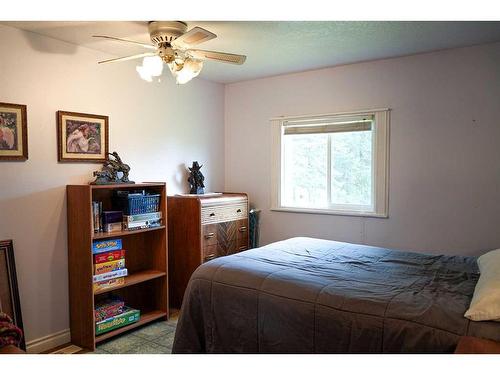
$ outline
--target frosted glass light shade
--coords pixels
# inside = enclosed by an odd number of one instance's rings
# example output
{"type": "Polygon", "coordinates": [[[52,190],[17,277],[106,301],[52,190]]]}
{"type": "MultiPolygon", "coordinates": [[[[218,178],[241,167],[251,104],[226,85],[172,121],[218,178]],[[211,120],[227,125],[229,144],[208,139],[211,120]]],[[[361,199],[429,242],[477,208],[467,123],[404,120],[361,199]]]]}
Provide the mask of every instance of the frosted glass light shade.
{"type": "Polygon", "coordinates": [[[183,65],[182,69],[178,70],[178,71],[173,73],[176,78],[176,84],[184,84],[188,82],[192,79],[199,75],[203,66],[203,61],[194,59],[186,58],[183,65]]]}
{"type": "Polygon", "coordinates": [[[142,79],[148,82],[152,82],[152,77],[156,77],[161,75],[163,70],[163,62],[159,56],[155,56],[151,57],[144,57],[142,65],[136,67],[136,70],[142,79]]]}
{"type": "Polygon", "coordinates": [[[146,69],[142,66],[136,66],[136,70],[138,73],[141,79],[142,79],[148,82],[152,82],[152,77],[146,69]]]}
{"type": "Polygon", "coordinates": [[[158,56],[154,56],[150,57],[144,57],[142,66],[148,71],[150,75],[154,77],[159,76],[162,74],[163,68],[163,63],[162,59],[158,56]]]}

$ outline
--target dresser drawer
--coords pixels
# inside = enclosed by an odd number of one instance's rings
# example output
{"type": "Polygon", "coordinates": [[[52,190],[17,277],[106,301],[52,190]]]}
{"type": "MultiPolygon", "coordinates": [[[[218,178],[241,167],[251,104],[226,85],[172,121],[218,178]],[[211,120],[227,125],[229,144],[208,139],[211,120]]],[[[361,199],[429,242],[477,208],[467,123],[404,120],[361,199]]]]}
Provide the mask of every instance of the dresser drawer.
{"type": "Polygon", "coordinates": [[[217,244],[217,224],[206,224],[202,225],[202,245],[203,247],[217,244]]]}
{"type": "Polygon", "coordinates": [[[203,263],[204,262],[211,260],[217,257],[229,255],[237,253],[240,251],[238,241],[234,240],[235,241],[231,241],[224,243],[218,243],[214,245],[208,245],[203,247],[202,254],[203,263]]]}
{"type": "Polygon", "coordinates": [[[237,233],[237,237],[238,251],[243,251],[248,249],[249,237],[249,231],[248,222],[247,218],[242,220],[238,220],[237,225],[238,230],[237,233]]]}
{"type": "Polygon", "coordinates": [[[202,258],[202,262],[206,262],[215,258],[219,256],[217,250],[217,244],[213,245],[208,245],[203,247],[202,258]]]}
{"type": "Polygon", "coordinates": [[[247,202],[242,202],[228,205],[201,207],[201,224],[210,224],[235,220],[244,219],[248,218],[247,206],[247,202]]]}

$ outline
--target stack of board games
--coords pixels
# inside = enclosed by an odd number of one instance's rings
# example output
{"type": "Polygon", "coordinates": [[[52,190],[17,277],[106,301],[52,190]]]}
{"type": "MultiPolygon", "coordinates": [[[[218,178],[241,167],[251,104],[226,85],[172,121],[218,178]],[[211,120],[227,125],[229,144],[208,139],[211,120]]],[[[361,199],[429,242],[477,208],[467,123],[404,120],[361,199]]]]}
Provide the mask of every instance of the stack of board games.
{"type": "Polygon", "coordinates": [[[125,266],[125,251],[122,247],[122,239],[108,239],[110,240],[95,241],[93,242],[92,251],[94,259],[94,270],[93,283],[94,291],[98,291],[112,287],[122,285],[124,284],[124,277],[127,276],[127,269],[125,266]]]}
{"type": "Polygon", "coordinates": [[[144,229],[158,227],[162,225],[162,213],[160,210],[160,194],[154,194],[143,191],[125,191],[119,190],[115,192],[113,200],[114,206],[122,210],[123,214],[123,230],[131,230],[144,229]]]}
{"type": "Polygon", "coordinates": [[[125,305],[123,301],[117,297],[110,297],[96,304],[95,311],[95,331],[97,335],[107,332],[138,321],[140,317],[140,311],[136,309],[133,309],[125,305]]]}
{"type": "Polygon", "coordinates": [[[162,212],[153,212],[149,213],[140,214],[132,215],[123,215],[123,230],[130,230],[143,229],[157,227],[161,226],[162,218],[162,212]]]}

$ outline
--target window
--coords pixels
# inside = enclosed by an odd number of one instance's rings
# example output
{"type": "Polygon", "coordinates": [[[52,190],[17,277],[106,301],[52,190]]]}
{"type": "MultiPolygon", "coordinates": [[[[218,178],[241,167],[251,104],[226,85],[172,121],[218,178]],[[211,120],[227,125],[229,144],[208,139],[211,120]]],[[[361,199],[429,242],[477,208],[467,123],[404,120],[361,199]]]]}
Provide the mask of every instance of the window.
{"type": "Polygon", "coordinates": [[[319,213],[387,217],[388,138],[389,134],[389,109],[362,112],[315,116],[283,117],[272,119],[273,147],[272,209],[276,210],[319,213]]]}

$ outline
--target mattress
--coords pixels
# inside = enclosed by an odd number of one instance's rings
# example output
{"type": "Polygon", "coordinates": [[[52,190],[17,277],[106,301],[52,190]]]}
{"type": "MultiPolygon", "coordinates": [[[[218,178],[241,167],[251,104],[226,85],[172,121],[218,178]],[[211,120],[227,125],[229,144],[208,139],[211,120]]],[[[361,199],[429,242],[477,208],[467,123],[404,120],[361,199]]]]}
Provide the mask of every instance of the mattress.
{"type": "Polygon", "coordinates": [[[472,297],[479,273],[475,257],[422,254],[347,243],[300,237],[290,239],[233,255],[215,259],[200,266],[193,274],[186,290],[173,344],[173,353],[448,353],[453,352],[461,336],[473,336],[500,341],[500,322],[473,322],[463,317],[472,297]]]}

